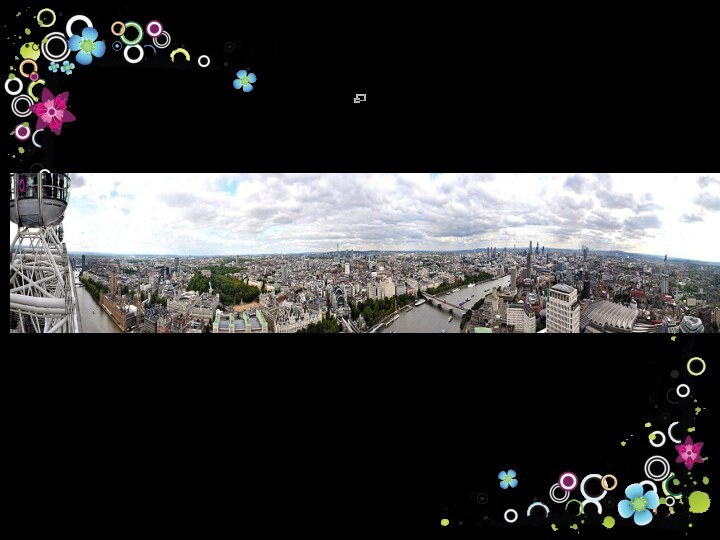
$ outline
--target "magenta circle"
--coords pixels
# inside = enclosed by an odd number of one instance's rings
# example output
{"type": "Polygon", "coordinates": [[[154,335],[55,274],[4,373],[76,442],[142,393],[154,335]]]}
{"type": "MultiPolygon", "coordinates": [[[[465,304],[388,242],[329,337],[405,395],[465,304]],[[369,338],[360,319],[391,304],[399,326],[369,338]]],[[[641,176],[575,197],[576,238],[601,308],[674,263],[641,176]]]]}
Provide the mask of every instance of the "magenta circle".
{"type": "Polygon", "coordinates": [[[558,483],[560,487],[563,491],[572,491],[577,487],[578,483],[578,477],[574,473],[570,472],[566,472],[562,474],[561,473],[558,483]]]}
{"type": "Polygon", "coordinates": [[[146,26],[146,31],[149,36],[155,38],[161,35],[163,31],[163,27],[160,22],[156,20],[151,20],[146,26]]]}
{"type": "Polygon", "coordinates": [[[25,140],[29,138],[30,136],[30,131],[27,127],[20,124],[16,126],[15,131],[15,135],[18,140],[25,140]]]}
{"type": "Polygon", "coordinates": [[[25,192],[26,187],[25,182],[25,178],[23,177],[21,177],[18,184],[18,188],[20,192],[20,193],[24,194],[25,192]]]}

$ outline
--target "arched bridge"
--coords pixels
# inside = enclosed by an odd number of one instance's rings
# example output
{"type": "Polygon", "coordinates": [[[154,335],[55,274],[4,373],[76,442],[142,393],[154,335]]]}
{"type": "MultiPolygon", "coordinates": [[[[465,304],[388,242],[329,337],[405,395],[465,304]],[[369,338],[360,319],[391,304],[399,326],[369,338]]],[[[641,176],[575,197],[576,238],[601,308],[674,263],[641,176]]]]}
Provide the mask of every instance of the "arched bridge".
{"type": "Polygon", "coordinates": [[[472,308],[470,307],[464,307],[457,305],[435,296],[422,292],[423,297],[427,300],[443,306],[447,309],[452,309],[464,313],[472,308]]]}

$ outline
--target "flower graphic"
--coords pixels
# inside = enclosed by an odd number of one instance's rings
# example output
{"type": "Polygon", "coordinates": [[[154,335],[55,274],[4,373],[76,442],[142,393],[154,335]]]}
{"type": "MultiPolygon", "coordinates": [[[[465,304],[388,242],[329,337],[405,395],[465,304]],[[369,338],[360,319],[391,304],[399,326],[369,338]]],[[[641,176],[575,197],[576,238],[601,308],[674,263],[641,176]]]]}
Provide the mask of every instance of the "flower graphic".
{"type": "Polygon", "coordinates": [[[683,444],[677,445],[675,447],[679,454],[676,460],[677,463],[684,463],[688,470],[691,470],[695,463],[704,463],[704,458],[699,455],[704,443],[693,443],[692,437],[688,436],[683,444]]]}
{"type": "Polygon", "coordinates": [[[66,60],[65,62],[64,60],[62,67],[60,68],[62,72],[63,72],[67,75],[71,75],[75,67],[75,64],[70,62],[66,60]]]}
{"type": "Polygon", "coordinates": [[[518,481],[516,478],[516,473],[512,468],[507,471],[501,471],[498,475],[498,479],[501,479],[500,486],[503,489],[508,489],[508,487],[514,488],[518,485],[518,481]]]}
{"type": "Polygon", "coordinates": [[[59,64],[55,62],[51,62],[49,66],[49,70],[54,73],[56,73],[60,67],[59,64]]]}
{"type": "Polygon", "coordinates": [[[238,78],[233,81],[233,86],[236,90],[242,88],[243,92],[250,92],[253,88],[252,83],[255,83],[257,79],[256,75],[253,73],[249,73],[245,70],[241,70],[236,73],[236,75],[238,78]]]}
{"type": "Polygon", "coordinates": [[[643,485],[636,483],[626,487],[625,494],[628,499],[621,500],[618,504],[618,511],[621,517],[626,518],[633,516],[635,524],[641,526],[649,524],[652,521],[653,515],[651,511],[657,508],[660,503],[658,495],[655,491],[650,491],[643,493],[643,485]]]}
{"type": "Polygon", "coordinates": [[[49,126],[52,132],[57,135],[61,134],[62,123],[75,122],[76,118],[67,108],[67,104],[69,92],[62,93],[57,96],[53,96],[52,92],[46,88],[43,88],[40,101],[32,106],[31,110],[39,117],[36,126],[36,130],[41,130],[49,126]]]}
{"type": "Polygon", "coordinates": [[[71,51],[79,51],[75,58],[80,65],[90,65],[94,56],[98,58],[103,56],[106,50],[105,41],[96,41],[98,37],[98,33],[96,29],[91,27],[87,27],[82,30],[81,36],[75,35],[71,36],[68,43],[71,51]]]}

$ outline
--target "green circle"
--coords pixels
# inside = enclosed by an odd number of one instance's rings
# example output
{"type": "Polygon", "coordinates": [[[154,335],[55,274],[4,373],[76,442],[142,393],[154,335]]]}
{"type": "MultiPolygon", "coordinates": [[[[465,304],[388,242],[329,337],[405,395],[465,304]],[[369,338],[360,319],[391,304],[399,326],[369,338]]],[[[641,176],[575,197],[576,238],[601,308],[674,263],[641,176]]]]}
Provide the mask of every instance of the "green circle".
{"type": "Polygon", "coordinates": [[[702,358],[698,357],[693,357],[688,360],[687,365],[687,369],[688,373],[694,376],[699,376],[703,374],[705,372],[706,368],[706,364],[704,360],[702,358]],[[697,360],[702,363],[702,369],[698,372],[696,372],[691,370],[691,366],[692,362],[697,360]]]}
{"type": "Polygon", "coordinates": [[[440,526],[446,527],[450,524],[449,519],[445,518],[442,518],[440,524],[442,525],[440,526]]]}
{"type": "Polygon", "coordinates": [[[52,9],[48,8],[42,8],[38,13],[36,17],[38,24],[41,28],[50,27],[54,25],[56,21],[56,14],[52,9]],[[52,22],[48,24],[44,23],[41,19],[41,15],[45,12],[49,12],[52,16],[52,22]]]}
{"type": "Polygon", "coordinates": [[[138,23],[134,22],[125,22],[125,31],[120,37],[124,44],[128,46],[136,45],[141,42],[144,36],[143,31],[141,27],[138,23]],[[132,27],[137,30],[138,34],[137,38],[131,41],[126,38],[125,36],[127,32],[127,27],[132,27]]]}

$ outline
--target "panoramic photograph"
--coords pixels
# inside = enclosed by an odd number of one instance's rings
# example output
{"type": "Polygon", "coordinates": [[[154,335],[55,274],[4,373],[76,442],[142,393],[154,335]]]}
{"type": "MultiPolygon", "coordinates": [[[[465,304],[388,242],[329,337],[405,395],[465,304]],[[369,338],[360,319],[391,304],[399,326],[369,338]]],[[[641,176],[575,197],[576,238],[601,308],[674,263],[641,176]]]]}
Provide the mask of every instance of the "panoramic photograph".
{"type": "Polygon", "coordinates": [[[720,320],[720,248],[714,234],[720,229],[720,174],[520,174],[462,173],[294,174],[289,173],[167,174],[61,173],[42,171],[10,175],[10,332],[25,333],[717,333],[720,320]]]}

